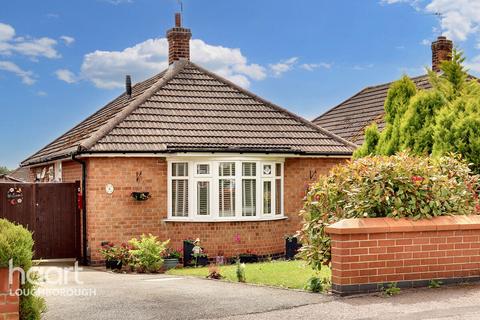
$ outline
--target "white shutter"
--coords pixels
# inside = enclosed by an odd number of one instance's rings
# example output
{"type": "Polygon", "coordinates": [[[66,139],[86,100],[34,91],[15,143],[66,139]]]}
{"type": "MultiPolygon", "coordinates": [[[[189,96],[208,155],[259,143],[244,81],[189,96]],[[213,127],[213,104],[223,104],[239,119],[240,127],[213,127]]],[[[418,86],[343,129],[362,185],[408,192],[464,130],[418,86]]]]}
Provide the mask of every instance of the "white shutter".
{"type": "Polygon", "coordinates": [[[263,214],[271,214],[272,212],[272,181],[270,180],[264,180],[263,183],[263,214]]]}
{"type": "Polygon", "coordinates": [[[209,205],[210,203],[210,182],[208,181],[198,181],[197,184],[197,215],[209,215],[210,213],[209,205]]]}

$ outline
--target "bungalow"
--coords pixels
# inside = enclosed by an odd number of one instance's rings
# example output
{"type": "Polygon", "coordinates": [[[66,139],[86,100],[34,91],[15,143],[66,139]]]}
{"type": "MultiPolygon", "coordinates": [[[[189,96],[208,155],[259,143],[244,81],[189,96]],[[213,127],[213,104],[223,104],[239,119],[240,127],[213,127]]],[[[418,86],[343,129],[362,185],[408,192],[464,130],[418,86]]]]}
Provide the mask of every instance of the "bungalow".
{"type": "MultiPolygon", "coordinates": [[[[372,122],[376,122],[380,131],[383,129],[385,124],[383,119],[384,115],[384,105],[387,95],[388,90],[392,82],[388,83],[367,87],[321,115],[311,122],[337,135],[354,143],[358,146],[362,145],[364,140],[364,131],[372,122]]],[[[453,45],[452,41],[443,36],[439,36],[431,45],[432,53],[432,71],[440,72],[440,62],[452,58],[453,45]]],[[[426,74],[411,79],[419,89],[429,89],[432,87],[426,74]]]]}
{"type": "Polygon", "coordinates": [[[209,256],[223,255],[228,257],[248,251],[260,255],[275,255],[284,253],[284,235],[295,233],[302,224],[298,212],[302,208],[306,185],[334,166],[350,158],[355,145],[189,61],[191,30],[181,26],[181,15],[175,14],[175,27],[166,32],[169,45],[169,66],[167,70],[132,86],[128,76],[124,93],[66,133],[22,162],[38,181],[82,181],[83,197],[83,255],[93,263],[102,262],[98,251],[104,241],[120,243],[145,233],[151,233],[163,239],[170,239],[173,246],[179,248],[184,239],[200,238],[209,256]]]}

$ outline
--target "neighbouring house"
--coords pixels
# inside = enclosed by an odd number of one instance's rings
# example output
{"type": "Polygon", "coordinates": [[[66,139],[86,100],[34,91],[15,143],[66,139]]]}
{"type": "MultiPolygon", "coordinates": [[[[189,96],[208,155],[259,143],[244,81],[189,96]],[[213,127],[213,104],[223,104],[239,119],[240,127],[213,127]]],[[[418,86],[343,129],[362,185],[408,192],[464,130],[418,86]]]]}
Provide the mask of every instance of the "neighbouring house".
{"type": "MultiPolygon", "coordinates": [[[[337,135],[354,143],[359,146],[363,144],[364,138],[364,132],[367,127],[374,122],[376,122],[380,131],[384,128],[384,105],[387,95],[388,90],[392,82],[388,83],[367,87],[316,118],[312,122],[337,135]]],[[[439,73],[441,62],[452,58],[453,45],[452,41],[443,36],[439,36],[431,45],[432,53],[432,70],[439,73]]],[[[432,87],[427,74],[411,78],[411,79],[419,89],[429,89],[432,87]]]]}
{"type": "Polygon", "coordinates": [[[120,243],[143,234],[151,233],[163,239],[171,239],[172,246],[180,248],[183,240],[199,238],[210,257],[221,255],[230,257],[240,253],[250,252],[260,255],[275,255],[284,253],[284,235],[295,233],[301,227],[301,218],[297,215],[303,204],[306,186],[334,166],[350,158],[355,145],[189,61],[190,30],[181,26],[181,15],[175,14],[175,27],[166,32],[169,45],[169,69],[133,86],[128,76],[124,93],[75,127],[24,161],[21,166],[28,166],[37,181],[83,181],[82,187],[85,198],[83,212],[86,235],[84,251],[92,263],[102,262],[98,251],[104,241],[120,243]]]}
{"type": "Polygon", "coordinates": [[[0,182],[17,182],[15,183],[22,182],[31,182],[30,178],[31,176],[30,171],[28,168],[20,167],[6,174],[4,174],[0,175],[0,182]]]}

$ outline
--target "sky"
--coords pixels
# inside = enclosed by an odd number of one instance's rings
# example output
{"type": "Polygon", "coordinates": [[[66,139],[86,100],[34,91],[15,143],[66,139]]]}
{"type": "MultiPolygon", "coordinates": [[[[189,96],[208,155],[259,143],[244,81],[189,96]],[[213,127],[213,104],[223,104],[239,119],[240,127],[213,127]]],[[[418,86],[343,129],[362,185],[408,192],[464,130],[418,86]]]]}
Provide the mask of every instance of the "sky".
{"type": "MultiPolygon", "coordinates": [[[[440,35],[446,35],[466,54],[468,67],[473,75],[480,75],[480,1],[475,0],[188,0],[183,0],[183,25],[192,30],[191,57],[193,61],[269,100],[311,120],[365,87],[396,80],[404,73],[413,76],[423,74],[431,64],[430,42],[440,35]]],[[[24,159],[55,139],[123,92],[125,74],[132,74],[132,82],[138,82],[163,70],[167,65],[167,45],[164,32],[173,26],[174,13],[181,8],[177,0],[18,0],[4,2],[0,11],[0,127],[0,164],[13,169],[24,159]]]]}

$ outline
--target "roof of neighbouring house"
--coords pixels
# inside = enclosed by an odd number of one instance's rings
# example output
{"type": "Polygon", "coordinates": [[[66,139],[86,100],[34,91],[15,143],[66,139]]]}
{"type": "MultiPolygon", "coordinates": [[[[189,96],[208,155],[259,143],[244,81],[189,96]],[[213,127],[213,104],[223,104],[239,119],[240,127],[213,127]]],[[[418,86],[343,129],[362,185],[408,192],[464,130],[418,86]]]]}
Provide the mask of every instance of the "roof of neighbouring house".
{"type": "Polygon", "coordinates": [[[20,181],[27,182],[31,179],[30,175],[30,171],[28,168],[20,167],[7,174],[9,177],[20,181]]]}
{"type": "MultiPolygon", "coordinates": [[[[364,138],[364,131],[372,122],[376,122],[381,131],[384,126],[384,105],[389,87],[393,82],[367,87],[315,119],[312,122],[333,133],[358,145],[362,145],[364,138]]],[[[431,86],[427,75],[422,75],[411,79],[419,89],[429,89],[431,86]]]]}
{"type": "Polygon", "coordinates": [[[129,97],[124,93],[75,127],[22,162],[23,166],[64,158],[78,152],[83,153],[125,153],[158,152],[158,153],[199,151],[218,152],[259,152],[322,155],[351,155],[354,145],[338,136],[294,114],[263,99],[219,76],[210,72],[187,60],[178,60],[165,71],[133,86],[132,96],[129,97]]]}

